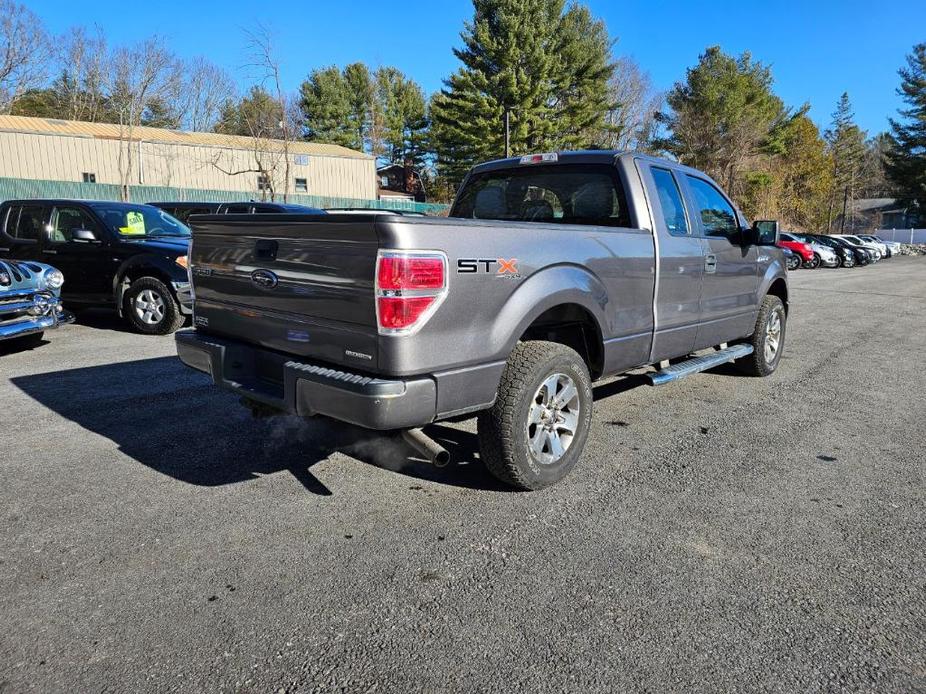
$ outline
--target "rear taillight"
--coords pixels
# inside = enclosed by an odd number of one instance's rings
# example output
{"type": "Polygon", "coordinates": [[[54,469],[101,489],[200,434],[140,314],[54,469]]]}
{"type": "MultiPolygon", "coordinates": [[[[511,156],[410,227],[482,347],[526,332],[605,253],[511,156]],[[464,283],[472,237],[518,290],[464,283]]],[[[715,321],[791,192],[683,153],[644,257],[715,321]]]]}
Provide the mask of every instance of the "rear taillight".
{"type": "Polygon", "coordinates": [[[377,260],[375,288],[378,325],[379,331],[386,334],[407,333],[423,325],[446,295],[447,287],[447,260],[444,254],[437,252],[380,251],[377,260]]]}

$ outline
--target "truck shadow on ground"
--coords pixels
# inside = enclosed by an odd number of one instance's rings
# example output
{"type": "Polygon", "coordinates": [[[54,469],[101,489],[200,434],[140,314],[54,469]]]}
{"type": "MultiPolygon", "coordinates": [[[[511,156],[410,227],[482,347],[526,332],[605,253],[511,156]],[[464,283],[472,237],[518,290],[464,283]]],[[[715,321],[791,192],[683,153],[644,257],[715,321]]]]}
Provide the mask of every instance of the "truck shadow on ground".
{"type": "Polygon", "coordinates": [[[207,377],[189,370],[172,356],[15,377],[10,382],[38,403],[84,429],[114,442],[122,453],[153,470],[189,484],[211,486],[234,484],[281,472],[288,472],[312,493],[329,496],[333,492],[312,473],[312,467],[338,451],[358,460],[413,478],[458,487],[500,491],[506,489],[491,476],[479,460],[476,435],[446,425],[432,425],[425,430],[451,452],[452,464],[438,469],[424,461],[397,436],[385,435],[329,420],[284,417],[255,420],[233,395],[217,390],[207,377]]]}

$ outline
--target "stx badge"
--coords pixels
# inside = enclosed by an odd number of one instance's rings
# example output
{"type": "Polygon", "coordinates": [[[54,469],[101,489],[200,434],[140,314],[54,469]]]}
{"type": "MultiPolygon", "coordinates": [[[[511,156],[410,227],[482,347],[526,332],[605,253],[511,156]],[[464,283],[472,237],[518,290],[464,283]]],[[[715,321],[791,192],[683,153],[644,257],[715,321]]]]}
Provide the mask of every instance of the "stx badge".
{"type": "Polygon", "coordinates": [[[462,274],[477,273],[491,273],[497,276],[513,278],[513,279],[520,278],[520,274],[517,266],[518,260],[517,258],[506,259],[502,258],[491,259],[461,258],[457,262],[457,272],[462,274]]]}

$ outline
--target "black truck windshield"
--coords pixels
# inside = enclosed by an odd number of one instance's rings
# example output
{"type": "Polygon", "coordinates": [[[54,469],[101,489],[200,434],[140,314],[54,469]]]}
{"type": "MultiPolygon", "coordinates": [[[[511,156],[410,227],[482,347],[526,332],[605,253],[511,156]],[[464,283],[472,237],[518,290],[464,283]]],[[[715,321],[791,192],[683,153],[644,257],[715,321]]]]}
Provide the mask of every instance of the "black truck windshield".
{"type": "Polygon", "coordinates": [[[490,171],[472,175],[461,192],[451,212],[450,217],[459,218],[629,227],[631,223],[623,187],[614,168],[604,165],[586,165],[548,165],[528,166],[490,171]]]}
{"type": "Polygon", "coordinates": [[[94,205],[94,209],[110,228],[116,233],[125,237],[161,236],[174,237],[190,237],[190,229],[163,210],[147,205],[124,203],[105,203],[94,205]]]}

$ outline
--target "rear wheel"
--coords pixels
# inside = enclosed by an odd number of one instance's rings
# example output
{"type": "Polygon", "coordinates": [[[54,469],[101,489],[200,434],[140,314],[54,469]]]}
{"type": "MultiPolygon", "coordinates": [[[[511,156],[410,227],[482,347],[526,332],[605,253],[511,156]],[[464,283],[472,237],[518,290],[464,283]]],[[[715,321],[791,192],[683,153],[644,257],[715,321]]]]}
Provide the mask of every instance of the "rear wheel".
{"type": "Polygon", "coordinates": [[[184,318],[177,300],[169,288],[159,279],[152,277],[142,277],[132,282],[123,295],[123,314],[136,331],[146,334],[166,335],[174,332],[182,326],[184,318]]]}
{"type": "Polygon", "coordinates": [[[763,300],[757,318],[755,329],[748,341],[753,347],[753,353],[735,362],[736,366],[745,374],[760,377],[771,375],[777,368],[782,355],[786,333],[786,327],[787,317],[783,302],[778,296],[768,295],[763,300]]]}
{"type": "Polygon", "coordinates": [[[583,450],[590,427],[592,407],[591,379],[584,361],[574,350],[561,344],[543,341],[519,342],[509,358],[503,374],[494,406],[478,416],[478,432],[481,456],[491,473],[505,483],[522,490],[536,490],[553,484],[564,478],[575,466],[583,450]]]}

